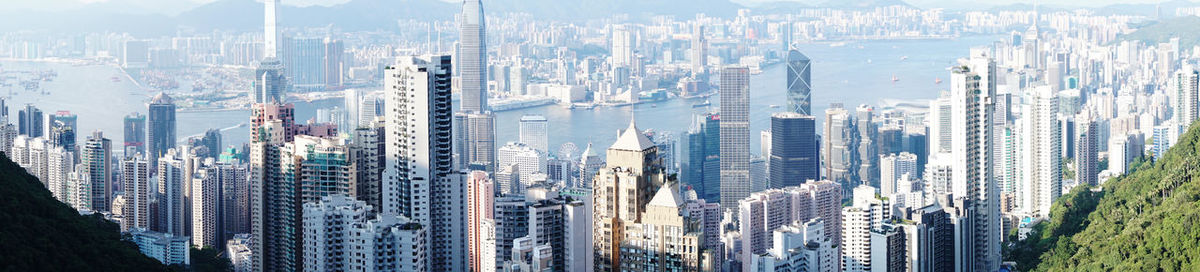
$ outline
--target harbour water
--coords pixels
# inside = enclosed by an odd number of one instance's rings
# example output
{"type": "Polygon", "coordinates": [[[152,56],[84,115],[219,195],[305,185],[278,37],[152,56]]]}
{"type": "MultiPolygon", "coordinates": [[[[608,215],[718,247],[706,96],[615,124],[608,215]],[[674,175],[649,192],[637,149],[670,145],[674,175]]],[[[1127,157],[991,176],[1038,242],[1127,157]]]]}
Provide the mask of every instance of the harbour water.
{"type": "MultiPolygon", "coordinates": [[[[797,47],[813,60],[812,76],[813,82],[812,104],[819,123],[829,103],[842,103],[851,108],[861,104],[877,105],[882,99],[919,100],[935,98],[939,92],[949,88],[947,67],[954,65],[956,59],[967,56],[970,47],[987,45],[1002,38],[998,36],[971,36],[955,39],[848,42],[840,47],[826,43],[801,44],[797,47]],[[948,79],[944,84],[934,83],[937,78],[948,79]]],[[[19,86],[0,88],[0,95],[8,97],[10,121],[15,123],[18,109],[31,102],[47,114],[66,109],[79,116],[80,141],[94,130],[101,130],[116,143],[123,141],[123,117],[133,112],[146,113],[146,102],[156,93],[139,88],[116,67],[105,65],[77,66],[68,63],[1,61],[0,70],[56,70],[59,76],[53,81],[41,83],[41,89],[49,94],[26,91],[19,86]]],[[[557,152],[559,146],[569,142],[576,144],[581,151],[590,142],[602,150],[615,140],[618,130],[627,127],[631,113],[636,115],[639,128],[673,132],[678,135],[690,126],[692,114],[703,112],[705,108],[692,108],[693,104],[704,103],[704,98],[691,99],[675,99],[623,107],[602,107],[591,110],[578,109],[572,110],[555,105],[501,112],[497,113],[497,146],[518,138],[518,120],[524,114],[542,114],[548,119],[551,150],[557,152]]],[[[751,77],[751,150],[757,153],[759,142],[758,132],[767,128],[770,114],[781,110],[785,104],[786,66],[779,64],[765,68],[762,73],[751,77]]],[[[223,128],[224,145],[240,145],[248,140],[248,127],[237,127],[250,119],[248,110],[204,112],[179,112],[177,128],[180,141],[213,128],[223,128]]],[[[343,105],[340,100],[295,103],[298,123],[314,118],[316,109],[343,105]]],[[[711,110],[715,111],[719,106],[718,96],[711,96],[711,110]]]]}

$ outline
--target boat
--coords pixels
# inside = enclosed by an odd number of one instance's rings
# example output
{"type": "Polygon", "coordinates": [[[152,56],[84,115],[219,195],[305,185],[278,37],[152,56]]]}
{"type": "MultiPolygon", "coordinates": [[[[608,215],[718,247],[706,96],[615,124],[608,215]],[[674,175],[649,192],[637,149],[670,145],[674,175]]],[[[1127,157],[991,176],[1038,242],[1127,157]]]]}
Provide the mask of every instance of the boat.
{"type": "Polygon", "coordinates": [[[121,79],[119,77],[115,76],[114,76],[109,79],[113,82],[121,82],[121,79]]]}
{"type": "Polygon", "coordinates": [[[903,56],[899,59],[902,61],[904,61],[908,59],[910,57],[906,56],[903,56]]]}
{"type": "Polygon", "coordinates": [[[777,105],[771,104],[773,105],[769,105],[770,108],[778,108],[781,106],[777,105]]]}
{"type": "Polygon", "coordinates": [[[900,79],[895,75],[893,75],[892,80],[891,78],[892,82],[898,82],[900,79]]]}
{"type": "Polygon", "coordinates": [[[706,100],[702,103],[692,105],[693,108],[706,107],[711,105],[710,101],[708,100],[706,100]]]}
{"type": "Polygon", "coordinates": [[[935,84],[939,84],[943,83],[943,80],[940,78],[936,78],[935,80],[935,84]]]}

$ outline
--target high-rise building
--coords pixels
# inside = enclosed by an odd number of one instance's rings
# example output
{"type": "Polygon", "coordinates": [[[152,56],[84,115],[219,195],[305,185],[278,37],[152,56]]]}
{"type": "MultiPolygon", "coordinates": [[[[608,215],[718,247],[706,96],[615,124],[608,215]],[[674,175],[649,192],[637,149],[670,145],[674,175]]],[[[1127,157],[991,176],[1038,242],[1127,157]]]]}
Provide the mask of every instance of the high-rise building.
{"type": "Polygon", "coordinates": [[[221,221],[222,217],[221,195],[222,191],[221,183],[226,181],[222,176],[223,172],[218,166],[214,165],[213,160],[209,159],[207,163],[197,163],[194,167],[194,172],[190,184],[191,232],[193,245],[199,248],[209,247],[218,248],[223,245],[225,232],[221,221]]]}
{"type": "Polygon", "coordinates": [[[64,203],[71,203],[68,196],[72,189],[69,187],[67,178],[69,173],[73,172],[76,162],[74,153],[67,151],[62,147],[50,147],[47,153],[48,157],[47,165],[48,173],[46,182],[49,189],[56,199],[64,203]]]}
{"type": "Polygon", "coordinates": [[[720,131],[720,195],[722,207],[733,207],[737,205],[737,201],[744,198],[750,194],[749,143],[749,69],[745,67],[725,67],[720,74],[720,102],[721,119],[719,123],[720,131]]]}
{"type": "Polygon", "coordinates": [[[224,231],[221,241],[234,238],[238,235],[251,233],[250,198],[248,169],[245,164],[234,162],[221,162],[215,165],[219,175],[220,185],[220,229],[224,231]]]}
{"type": "Polygon", "coordinates": [[[907,175],[912,178],[916,177],[917,171],[916,167],[917,161],[917,156],[911,153],[905,152],[888,155],[880,159],[880,173],[881,195],[886,197],[896,193],[898,184],[902,176],[907,175]]]}
{"type": "Polygon", "coordinates": [[[280,30],[278,26],[279,16],[280,0],[268,0],[264,2],[264,57],[268,59],[277,58],[280,50],[280,30]]]}
{"type": "Polygon", "coordinates": [[[527,236],[529,229],[529,211],[525,196],[502,196],[494,199],[495,241],[495,255],[496,271],[503,271],[502,266],[502,260],[511,260],[515,240],[527,236]]]}
{"type": "Polygon", "coordinates": [[[841,198],[841,186],[833,182],[824,180],[780,189],[774,189],[753,193],[748,197],[739,201],[738,212],[739,230],[742,236],[741,243],[742,263],[744,270],[753,264],[749,262],[754,256],[765,253],[771,246],[770,236],[777,229],[795,222],[806,222],[813,219],[831,220],[822,226],[830,242],[840,242],[842,215],[841,198]]]}
{"type": "Polygon", "coordinates": [[[621,262],[618,267],[625,271],[712,271],[716,266],[712,260],[712,251],[705,249],[703,227],[694,223],[696,219],[684,212],[685,204],[678,191],[679,186],[675,184],[662,184],[653,197],[643,208],[640,219],[624,226],[622,242],[619,249],[621,262]]]}
{"type": "Polygon", "coordinates": [[[859,171],[859,135],[853,117],[841,104],[833,104],[826,111],[826,119],[824,123],[824,137],[822,137],[822,161],[826,178],[843,186],[843,196],[848,197],[855,184],[862,184],[858,177],[859,171]]]}
{"type": "Polygon", "coordinates": [[[963,207],[975,226],[973,247],[974,270],[993,270],[999,268],[1000,254],[1000,245],[999,200],[998,187],[994,180],[992,147],[993,135],[991,119],[993,114],[994,98],[996,91],[996,65],[991,59],[976,57],[969,60],[969,66],[959,67],[952,69],[950,102],[951,108],[951,134],[950,149],[952,168],[952,192],[954,196],[963,196],[972,207],[963,207]]]}
{"type": "Polygon", "coordinates": [[[1088,116],[1085,113],[1081,118],[1077,119],[1079,128],[1079,137],[1077,144],[1075,159],[1076,167],[1076,178],[1078,184],[1092,186],[1099,185],[1098,178],[1100,170],[1098,165],[1100,161],[1099,154],[1099,149],[1101,145],[1099,138],[1100,133],[1098,124],[1088,116]]]}
{"type": "Polygon", "coordinates": [[[872,271],[873,267],[872,256],[873,251],[872,232],[883,227],[882,225],[891,220],[892,207],[887,198],[877,198],[875,193],[876,189],[865,185],[860,185],[853,189],[853,205],[843,208],[842,215],[842,239],[841,250],[843,271],[872,271]]]}
{"type": "Polygon", "coordinates": [[[331,195],[354,196],[356,187],[353,162],[349,158],[349,149],[343,140],[305,135],[297,135],[292,142],[284,143],[280,151],[283,178],[297,184],[301,203],[318,202],[322,197],[331,195]]]}
{"type": "Polygon", "coordinates": [[[694,77],[698,78],[705,73],[705,69],[707,61],[707,53],[704,26],[702,22],[697,21],[693,26],[693,30],[691,40],[691,70],[694,77]]]}
{"type": "Polygon", "coordinates": [[[579,177],[579,182],[576,183],[576,188],[592,188],[593,184],[593,180],[596,175],[605,164],[602,158],[596,154],[592,148],[592,144],[590,142],[581,154],[579,169],[580,170],[579,177]]]}
{"type": "Polygon", "coordinates": [[[538,115],[525,115],[520,119],[519,132],[519,142],[520,142],[538,151],[543,154],[549,154],[548,133],[548,121],[544,116],[538,115]]]}
{"type": "Polygon", "coordinates": [[[902,229],[891,223],[884,223],[880,227],[870,230],[870,238],[871,246],[870,251],[871,271],[899,272],[910,271],[907,267],[907,246],[905,234],[902,229]]]}
{"type": "Polygon", "coordinates": [[[405,217],[389,214],[380,214],[371,219],[372,207],[361,201],[345,196],[332,195],[323,197],[321,201],[305,203],[303,209],[304,241],[304,271],[428,271],[426,265],[429,257],[424,250],[428,247],[426,239],[429,235],[421,224],[411,222],[405,217]]]}
{"type": "Polygon", "coordinates": [[[18,122],[18,135],[25,135],[31,138],[42,137],[44,133],[44,124],[42,111],[31,104],[27,104],[24,109],[19,111],[18,122]]]}
{"type": "Polygon", "coordinates": [[[327,89],[335,89],[343,86],[344,73],[345,69],[344,56],[344,45],[343,41],[327,37],[324,39],[323,66],[323,76],[322,81],[327,89]]]}
{"type": "Polygon", "coordinates": [[[478,0],[463,0],[460,22],[460,36],[459,53],[455,64],[459,71],[462,95],[460,111],[465,112],[483,112],[491,110],[488,105],[487,74],[488,65],[487,52],[487,46],[486,23],[482,1],[478,0]]]}
{"type": "Polygon", "coordinates": [[[836,259],[837,255],[837,246],[833,244],[825,231],[824,220],[820,218],[815,218],[808,221],[795,223],[783,226],[773,231],[771,246],[765,254],[755,256],[750,260],[752,271],[764,272],[773,271],[836,271],[840,261],[836,259]]]}
{"type": "Polygon", "coordinates": [[[692,187],[699,199],[704,199],[710,203],[720,203],[720,129],[719,125],[720,117],[716,114],[705,114],[694,118],[685,138],[687,142],[682,153],[684,157],[681,161],[681,180],[692,187]]]}
{"type": "MultiPolygon", "coordinates": [[[[153,98],[148,106],[148,121],[147,125],[148,153],[149,163],[152,165],[157,165],[158,158],[165,155],[166,151],[176,146],[176,107],[172,98],[163,93],[160,93],[153,98]]],[[[152,173],[157,172],[152,170],[152,173]]]]}
{"type": "Polygon", "coordinates": [[[607,151],[607,165],[593,178],[593,202],[595,222],[593,228],[595,263],[595,271],[618,271],[624,268],[621,246],[625,244],[623,233],[625,226],[638,223],[642,218],[642,214],[657,188],[662,187],[666,179],[657,156],[657,148],[636,126],[632,119],[629,127],[621,132],[617,140],[607,151]]]}
{"type": "Polygon", "coordinates": [[[81,195],[87,195],[88,200],[82,202],[82,208],[98,212],[109,211],[111,204],[110,202],[113,191],[112,174],[112,161],[111,143],[109,139],[103,137],[102,131],[95,131],[85,142],[81,150],[80,159],[81,166],[76,170],[82,169],[86,175],[86,179],[82,179],[77,181],[87,181],[90,186],[86,186],[87,192],[80,191],[81,195]]]}
{"type": "Polygon", "coordinates": [[[354,130],[354,139],[350,147],[350,156],[355,167],[356,181],[357,185],[356,192],[357,199],[365,202],[373,207],[382,207],[384,198],[382,189],[383,183],[383,174],[385,167],[384,151],[386,141],[384,141],[385,127],[380,123],[373,123],[369,126],[363,126],[354,130]]]}
{"type": "Polygon", "coordinates": [[[769,164],[768,168],[770,185],[771,188],[780,188],[790,186],[797,186],[811,180],[813,181],[820,180],[820,171],[819,146],[816,137],[816,126],[814,117],[792,112],[784,112],[771,115],[771,129],[770,154],[763,154],[768,156],[769,164]]]}
{"type": "Polygon", "coordinates": [[[807,56],[795,49],[790,49],[787,55],[787,97],[788,111],[805,115],[813,115],[811,108],[811,93],[812,89],[811,80],[811,61],[807,56]]]}
{"type": "Polygon", "coordinates": [[[878,134],[877,128],[874,119],[874,108],[868,105],[861,105],[856,109],[855,126],[857,130],[859,142],[857,146],[859,166],[857,175],[863,184],[875,187],[878,187],[879,164],[878,147],[876,146],[878,134]]]}
{"type": "MultiPolygon", "coordinates": [[[[252,103],[281,103],[285,102],[287,92],[290,82],[288,81],[287,74],[283,65],[278,59],[268,57],[257,64],[255,71],[255,78],[252,83],[251,98],[252,103]]],[[[277,0],[266,1],[270,3],[277,0]]]]}
{"type": "Polygon", "coordinates": [[[78,116],[67,111],[60,111],[49,116],[49,130],[48,139],[49,143],[55,146],[59,146],[64,148],[70,152],[76,152],[76,148],[78,128],[77,122],[78,116]]]}
{"type": "Polygon", "coordinates": [[[1059,127],[1056,118],[1058,106],[1056,94],[1051,86],[1039,86],[1030,90],[1022,116],[1022,150],[1020,158],[1022,178],[1019,195],[1019,208],[1027,214],[1038,216],[1049,216],[1053,201],[1061,195],[1062,181],[1061,165],[1062,157],[1061,149],[1062,145],[1059,127]]]}
{"type": "Polygon", "coordinates": [[[501,194],[523,194],[526,188],[534,185],[537,181],[536,174],[546,174],[546,159],[543,154],[529,146],[522,143],[510,143],[498,149],[498,158],[497,163],[503,168],[514,166],[517,171],[514,173],[517,177],[518,183],[514,184],[503,184],[499,187],[501,194]]]}
{"type": "Polygon", "coordinates": [[[126,201],[123,211],[124,220],[122,222],[122,229],[126,231],[136,228],[149,229],[151,225],[151,221],[150,202],[155,198],[151,196],[149,165],[145,158],[135,154],[130,156],[126,156],[121,162],[121,173],[123,193],[126,201]]]}
{"type": "Polygon", "coordinates": [[[146,116],[142,115],[136,112],[124,117],[124,148],[125,156],[131,156],[137,154],[147,155],[145,143],[146,139],[146,116]]]}
{"type": "Polygon", "coordinates": [[[190,202],[187,198],[190,193],[189,189],[193,171],[193,162],[185,150],[173,148],[166,150],[156,167],[159,171],[155,172],[157,186],[156,203],[158,227],[157,231],[185,237],[190,230],[188,226],[191,222],[187,215],[190,213],[190,202]]]}
{"type": "Polygon", "coordinates": [[[917,209],[907,215],[907,220],[897,225],[904,232],[908,271],[954,271],[955,253],[954,249],[955,236],[954,227],[949,216],[942,206],[934,204],[917,209]]]}
{"type": "Polygon", "coordinates": [[[462,113],[455,115],[455,118],[460,120],[463,124],[464,131],[462,133],[464,144],[460,145],[466,148],[465,152],[460,152],[460,154],[465,155],[468,169],[477,170],[491,171],[495,169],[496,158],[495,129],[495,120],[496,116],[491,112],[483,112],[481,113],[462,113]]]}
{"type": "Polygon", "coordinates": [[[386,77],[385,83],[387,99],[386,158],[387,172],[384,187],[385,195],[383,213],[402,215],[425,227],[431,237],[428,241],[429,267],[433,270],[445,270],[454,271],[465,270],[466,262],[465,233],[463,198],[465,191],[461,175],[454,172],[452,150],[451,60],[449,56],[422,56],[402,59],[385,71],[386,77]]]}
{"type": "Polygon", "coordinates": [[[131,232],[131,239],[133,243],[137,245],[142,254],[155,259],[165,265],[181,265],[186,266],[190,264],[190,256],[189,252],[190,248],[189,237],[170,234],[139,229],[131,232]]]}
{"type": "Polygon", "coordinates": [[[282,48],[284,49],[282,61],[289,82],[293,88],[300,90],[321,90],[325,89],[325,74],[326,48],[325,39],[321,37],[285,37],[282,41],[284,42],[282,48]]]}
{"type": "Polygon", "coordinates": [[[467,228],[468,270],[473,271],[482,271],[496,267],[494,231],[494,184],[485,171],[471,171],[467,178],[467,193],[466,197],[467,213],[467,228]],[[492,239],[485,239],[489,236],[493,236],[492,239]]]}
{"type": "Polygon", "coordinates": [[[1200,72],[1190,66],[1185,66],[1183,69],[1177,72],[1172,79],[1174,83],[1173,98],[1177,100],[1174,104],[1176,106],[1174,114],[1175,120],[1178,125],[1185,128],[1189,127],[1191,123],[1200,120],[1200,72]]]}
{"type": "Polygon", "coordinates": [[[301,248],[297,248],[300,243],[298,229],[301,213],[300,204],[296,201],[299,197],[299,190],[293,180],[284,179],[279,145],[289,141],[295,136],[290,106],[285,106],[266,104],[256,104],[252,108],[250,153],[249,158],[251,233],[252,268],[256,271],[277,271],[300,270],[303,264],[300,260],[301,248]]]}
{"type": "Polygon", "coordinates": [[[613,25],[611,28],[611,38],[612,66],[615,68],[620,67],[624,67],[628,68],[634,64],[636,43],[637,37],[637,32],[632,25],[613,25]]]}

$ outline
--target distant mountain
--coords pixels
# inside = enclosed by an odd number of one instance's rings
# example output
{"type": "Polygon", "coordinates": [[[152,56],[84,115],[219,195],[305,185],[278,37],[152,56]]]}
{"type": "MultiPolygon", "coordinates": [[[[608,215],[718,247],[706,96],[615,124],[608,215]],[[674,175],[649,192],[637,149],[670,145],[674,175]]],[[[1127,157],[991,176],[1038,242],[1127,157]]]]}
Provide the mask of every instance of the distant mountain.
{"type": "Polygon", "coordinates": [[[5,156],[0,156],[0,223],[0,267],[0,271],[162,271],[167,268],[155,260],[140,253],[132,242],[123,241],[117,224],[106,221],[98,215],[81,216],[73,209],[55,199],[40,181],[5,156]]]}
{"type": "Polygon", "coordinates": [[[1037,225],[1030,237],[1005,250],[1005,260],[1018,261],[1019,271],[1195,271],[1200,265],[1200,191],[1200,126],[1193,125],[1158,162],[1145,158],[1139,159],[1130,166],[1132,173],[1105,182],[1099,192],[1080,188],[1056,201],[1051,210],[1050,221],[1037,225]]]}
{"type": "Polygon", "coordinates": [[[1179,38],[1181,48],[1191,48],[1196,45],[1200,45],[1200,17],[1190,16],[1182,16],[1163,20],[1163,21],[1154,22],[1150,25],[1142,27],[1131,33],[1118,37],[1123,41],[1141,41],[1148,44],[1156,44],[1170,41],[1171,38],[1179,38]]]}
{"type": "Polygon", "coordinates": [[[873,9],[877,7],[898,6],[896,5],[911,7],[913,6],[901,0],[828,0],[820,5],[819,7],[837,9],[873,9]]]}
{"type": "Polygon", "coordinates": [[[1135,15],[1148,16],[1155,19],[1159,14],[1160,10],[1163,17],[1174,17],[1176,8],[1185,7],[1195,7],[1200,5],[1188,0],[1176,0],[1153,4],[1117,4],[1101,7],[1094,10],[1097,15],[1135,15]]]}
{"type": "Polygon", "coordinates": [[[790,14],[799,12],[801,10],[814,8],[814,6],[798,2],[784,1],[778,1],[776,2],[771,2],[758,5],[752,8],[756,13],[767,14],[790,14]]]}

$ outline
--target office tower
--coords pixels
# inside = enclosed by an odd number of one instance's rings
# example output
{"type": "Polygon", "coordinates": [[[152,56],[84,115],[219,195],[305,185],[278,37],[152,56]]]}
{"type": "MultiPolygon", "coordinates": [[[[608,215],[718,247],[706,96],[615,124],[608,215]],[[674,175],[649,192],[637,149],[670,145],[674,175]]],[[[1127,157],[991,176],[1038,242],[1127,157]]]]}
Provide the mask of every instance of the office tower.
{"type": "Polygon", "coordinates": [[[682,180],[692,187],[700,198],[712,203],[720,203],[720,117],[716,114],[706,114],[695,117],[687,134],[687,143],[683,152],[684,158],[681,162],[681,172],[682,180]]]}
{"type": "Polygon", "coordinates": [[[811,81],[811,61],[808,57],[797,50],[792,49],[787,52],[787,97],[788,111],[805,115],[813,115],[811,108],[811,92],[812,88],[811,81]]]}
{"type": "MultiPolygon", "coordinates": [[[[289,88],[290,83],[283,65],[278,59],[270,57],[259,62],[255,70],[255,78],[252,83],[251,98],[252,103],[283,103],[286,99],[286,93],[289,88]]],[[[269,3],[278,0],[272,0],[267,2],[269,3]]]]}
{"type": "Polygon", "coordinates": [[[629,67],[634,64],[637,32],[632,25],[611,25],[612,45],[611,44],[612,59],[612,65],[614,68],[619,67],[629,67]]]}
{"type": "Polygon", "coordinates": [[[234,238],[236,235],[247,234],[251,232],[250,217],[250,196],[248,180],[248,169],[245,164],[238,162],[218,162],[216,168],[219,174],[220,188],[220,229],[224,231],[221,241],[234,238]]]}
{"type": "Polygon", "coordinates": [[[25,135],[31,138],[42,137],[44,133],[44,124],[42,111],[31,104],[27,104],[24,109],[19,111],[18,122],[18,135],[25,135]]]}
{"type": "Polygon", "coordinates": [[[195,165],[190,187],[191,231],[193,245],[199,248],[209,247],[219,248],[226,239],[223,239],[224,231],[221,221],[221,184],[224,180],[220,168],[212,164],[213,160],[209,159],[210,163],[195,165]]]}
{"type": "Polygon", "coordinates": [[[112,195],[112,161],[111,143],[109,139],[103,137],[102,131],[95,131],[85,142],[82,148],[80,156],[81,169],[86,173],[86,179],[90,186],[87,186],[88,192],[79,192],[83,195],[87,195],[88,200],[81,208],[99,212],[108,211],[111,203],[109,201],[112,195]]]}
{"type": "Polygon", "coordinates": [[[837,253],[837,247],[833,245],[825,232],[824,220],[820,218],[816,218],[803,222],[798,222],[780,227],[772,232],[771,248],[764,254],[755,256],[747,262],[751,263],[752,271],[836,271],[838,266],[837,253]]]}
{"type": "Polygon", "coordinates": [[[850,189],[861,182],[858,176],[860,167],[859,156],[859,136],[853,116],[839,104],[833,104],[826,111],[826,119],[824,123],[824,137],[822,137],[822,155],[826,178],[843,186],[843,195],[849,197],[850,189]]]}
{"type": "Polygon", "coordinates": [[[385,164],[384,154],[385,146],[384,136],[385,132],[381,123],[370,123],[369,126],[360,127],[354,130],[354,139],[350,147],[350,157],[355,168],[356,182],[356,193],[357,199],[365,202],[373,207],[382,207],[383,193],[382,189],[385,164]]]}
{"type": "Polygon", "coordinates": [[[902,229],[893,224],[885,223],[878,228],[872,229],[870,233],[871,246],[870,253],[872,271],[901,272],[908,271],[907,266],[908,256],[907,258],[906,238],[902,229]]]}
{"type": "Polygon", "coordinates": [[[952,137],[951,123],[952,119],[952,107],[950,93],[942,92],[937,99],[931,101],[929,115],[927,118],[929,125],[929,150],[930,154],[943,153],[950,153],[952,137]]]}
{"type": "Polygon", "coordinates": [[[1098,153],[1099,148],[1101,144],[1099,141],[1099,127],[1097,123],[1085,114],[1079,120],[1079,139],[1077,142],[1078,146],[1076,149],[1075,161],[1076,165],[1076,179],[1078,184],[1092,186],[1099,185],[1098,178],[1100,170],[1098,165],[1100,160],[1098,153]]]}
{"type": "Polygon", "coordinates": [[[189,150],[196,153],[200,157],[217,159],[222,151],[222,135],[219,129],[208,129],[202,136],[198,137],[189,138],[188,141],[189,150]]]}
{"type": "Polygon", "coordinates": [[[1187,128],[1194,122],[1200,118],[1200,80],[1200,72],[1190,66],[1186,66],[1180,71],[1176,72],[1173,78],[1173,98],[1177,100],[1174,104],[1176,106],[1174,114],[1176,123],[1183,128],[1187,128]]]}
{"type": "Polygon", "coordinates": [[[842,257],[842,271],[872,271],[872,241],[871,232],[876,229],[880,229],[884,223],[891,220],[891,204],[887,198],[876,198],[875,188],[864,185],[860,185],[854,188],[853,202],[851,206],[843,208],[842,215],[842,232],[843,242],[841,247],[842,257]]]}
{"type": "Polygon", "coordinates": [[[593,184],[593,180],[596,175],[605,164],[602,158],[600,158],[593,150],[590,142],[581,154],[580,163],[579,183],[578,181],[575,187],[578,188],[592,188],[593,184]]]}
{"type": "Polygon", "coordinates": [[[771,118],[771,139],[770,143],[771,149],[769,156],[769,177],[771,188],[779,188],[799,185],[811,180],[820,180],[819,160],[818,156],[819,148],[816,137],[815,117],[792,112],[774,113],[771,118]]]}
{"type": "Polygon", "coordinates": [[[49,129],[48,140],[50,144],[63,147],[70,152],[75,152],[76,148],[78,127],[77,122],[77,115],[72,114],[68,111],[60,111],[55,114],[49,116],[49,129]]]}
{"type": "Polygon", "coordinates": [[[703,23],[697,21],[693,26],[693,30],[691,40],[691,69],[693,77],[697,78],[701,75],[705,74],[705,69],[707,61],[707,53],[704,27],[703,23]]]}
{"type": "Polygon", "coordinates": [[[176,107],[172,98],[163,93],[160,93],[153,98],[148,106],[148,121],[147,125],[148,139],[148,160],[151,165],[157,165],[158,158],[164,155],[168,149],[174,148],[176,144],[176,107]]]}
{"type": "Polygon", "coordinates": [[[383,213],[402,215],[425,227],[432,236],[428,241],[429,266],[434,270],[464,270],[466,265],[465,226],[462,221],[465,216],[462,197],[466,192],[460,177],[454,172],[452,150],[451,60],[449,56],[423,56],[400,59],[391,69],[386,69],[387,111],[386,145],[387,176],[384,186],[385,195],[383,213]]]}
{"type": "Polygon", "coordinates": [[[658,148],[658,153],[657,153],[666,173],[677,174],[679,171],[677,164],[678,160],[678,156],[676,153],[678,141],[674,133],[667,131],[660,131],[646,130],[646,135],[658,148]]]}
{"type": "Polygon", "coordinates": [[[295,89],[306,90],[321,90],[325,88],[324,82],[325,76],[325,39],[320,37],[287,37],[283,39],[283,56],[282,60],[288,76],[288,82],[292,84],[295,89]]]}
{"type": "Polygon", "coordinates": [[[125,231],[131,230],[136,228],[149,229],[151,224],[150,202],[155,198],[151,196],[149,165],[145,158],[136,155],[128,156],[121,160],[121,170],[122,186],[126,204],[124,208],[124,219],[122,222],[122,230],[125,231]]]}
{"type": "Polygon", "coordinates": [[[535,174],[546,174],[546,160],[543,154],[529,146],[522,143],[510,143],[498,149],[498,154],[497,163],[503,168],[515,165],[517,170],[515,173],[519,182],[515,184],[510,184],[510,188],[500,188],[503,194],[523,194],[526,188],[532,186],[536,182],[535,174]]]}
{"type": "Polygon", "coordinates": [[[67,176],[74,171],[75,161],[75,156],[73,152],[66,151],[64,147],[50,147],[47,153],[48,158],[47,165],[48,172],[47,176],[48,180],[46,182],[53,196],[61,202],[70,203],[68,195],[70,191],[68,184],[67,176]]]}
{"type": "Polygon", "coordinates": [[[720,199],[723,207],[734,207],[739,200],[749,195],[750,179],[749,174],[749,69],[742,67],[725,67],[720,74],[720,101],[721,121],[719,122],[720,132],[720,199]]]}
{"type": "Polygon", "coordinates": [[[564,204],[564,220],[565,230],[563,236],[564,241],[565,261],[564,271],[580,271],[591,272],[594,266],[593,235],[592,227],[593,221],[592,213],[594,209],[590,195],[590,190],[569,189],[559,192],[570,197],[563,197],[567,200],[564,204]]]}
{"type": "Polygon", "coordinates": [[[865,104],[860,106],[856,109],[855,126],[857,130],[859,142],[858,146],[859,158],[858,178],[861,179],[862,184],[878,187],[878,176],[879,172],[878,167],[878,148],[876,145],[878,135],[876,125],[874,121],[874,108],[865,104]]]}
{"type": "Polygon", "coordinates": [[[49,188],[49,171],[47,163],[48,163],[48,150],[50,145],[45,138],[39,137],[30,139],[26,147],[28,151],[23,153],[28,153],[28,158],[23,166],[29,174],[33,175],[44,187],[49,188]]]}
{"type": "Polygon", "coordinates": [[[465,123],[463,132],[465,143],[466,151],[459,154],[465,153],[467,161],[467,167],[473,170],[479,170],[490,171],[494,170],[496,161],[495,130],[495,115],[491,112],[484,112],[482,113],[468,113],[455,115],[465,123]]]}
{"type": "Polygon", "coordinates": [[[463,0],[460,25],[460,40],[457,64],[460,77],[460,89],[462,95],[460,112],[482,112],[489,111],[487,87],[487,46],[486,23],[482,1],[478,0],[463,0]]]}
{"type": "Polygon", "coordinates": [[[664,184],[658,188],[654,196],[644,207],[639,220],[625,226],[621,232],[624,236],[620,245],[620,257],[622,261],[619,266],[624,271],[707,271],[715,269],[715,264],[708,260],[713,258],[711,251],[703,249],[703,228],[693,223],[695,219],[681,212],[686,206],[678,192],[679,185],[674,184],[664,184]]]}
{"type": "Polygon", "coordinates": [[[767,158],[756,156],[749,160],[749,178],[750,182],[749,191],[754,192],[760,191],[768,189],[769,183],[768,179],[769,175],[768,170],[768,162],[767,158]]]}
{"type": "Polygon", "coordinates": [[[495,241],[486,239],[487,233],[494,235],[494,192],[495,186],[485,171],[473,171],[468,174],[467,181],[467,227],[468,269],[472,271],[480,271],[495,267],[495,241]]]}
{"type": "Polygon", "coordinates": [[[333,89],[340,88],[343,84],[343,74],[345,70],[344,57],[344,45],[343,41],[327,37],[324,39],[323,66],[323,77],[322,81],[327,89],[333,89]]]}
{"type": "Polygon", "coordinates": [[[664,184],[666,177],[661,171],[661,165],[657,158],[657,148],[635,125],[632,118],[629,127],[622,132],[616,141],[607,151],[607,164],[593,179],[593,200],[595,221],[593,228],[595,262],[597,271],[617,271],[622,269],[621,247],[624,243],[622,232],[624,226],[638,223],[655,190],[664,184]]]}
{"type": "Polygon", "coordinates": [[[994,182],[992,146],[993,134],[991,120],[994,105],[992,100],[996,91],[996,69],[993,60],[985,58],[971,58],[969,67],[960,67],[952,69],[951,82],[951,161],[953,165],[952,180],[952,193],[956,196],[963,196],[972,207],[962,207],[972,213],[968,216],[976,227],[973,246],[974,270],[995,270],[999,265],[1000,255],[999,250],[1000,242],[999,203],[998,186],[994,182]]]}
{"type": "Polygon", "coordinates": [[[136,112],[124,117],[124,135],[124,148],[125,156],[130,156],[136,154],[147,154],[145,143],[146,137],[146,116],[136,112]]]}
{"type": "Polygon", "coordinates": [[[280,0],[268,0],[264,2],[264,56],[266,59],[277,58],[280,47],[279,41],[280,37],[280,31],[278,27],[280,0]]]}
{"type": "Polygon", "coordinates": [[[130,233],[132,242],[137,246],[142,254],[155,259],[165,265],[181,265],[186,266],[190,264],[190,256],[189,252],[190,248],[189,237],[151,231],[141,230],[135,230],[130,233]]]}
{"type": "Polygon", "coordinates": [[[280,151],[283,178],[298,185],[301,203],[315,202],[328,195],[354,196],[356,187],[353,162],[349,158],[349,151],[344,140],[304,135],[297,135],[292,142],[284,143],[280,151]]]}
{"type": "Polygon", "coordinates": [[[323,197],[321,201],[305,203],[303,207],[304,237],[304,271],[427,271],[427,260],[429,256],[425,251],[428,246],[426,238],[430,233],[420,224],[411,222],[403,216],[380,214],[371,219],[373,208],[364,202],[345,196],[332,195],[323,197]]]}
{"type": "Polygon", "coordinates": [[[880,159],[880,171],[881,195],[887,197],[897,193],[897,186],[902,176],[907,175],[915,179],[916,172],[917,156],[911,153],[905,152],[888,155],[880,159]]]}
{"type": "Polygon", "coordinates": [[[1057,110],[1057,98],[1051,86],[1040,86],[1030,90],[1030,98],[1026,103],[1022,118],[1023,131],[1021,163],[1022,175],[1020,198],[1021,210],[1028,214],[1039,216],[1049,216],[1051,207],[1055,199],[1061,195],[1061,139],[1059,127],[1055,118],[1057,110]]]}
{"type": "Polygon", "coordinates": [[[538,115],[525,115],[520,119],[519,132],[519,142],[520,142],[538,151],[543,154],[549,154],[548,133],[548,121],[544,116],[538,115]]]}
{"type": "Polygon", "coordinates": [[[185,226],[190,223],[190,219],[186,216],[189,210],[190,201],[187,201],[187,195],[191,195],[188,189],[191,182],[192,170],[191,160],[184,150],[171,148],[167,150],[157,165],[158,172],[152,172],[157,178],[157,206],[158,214],[157,219],[159,227],[156,231],[173,234],[179,236],[185,236],[190,229],[185,226]]]}

